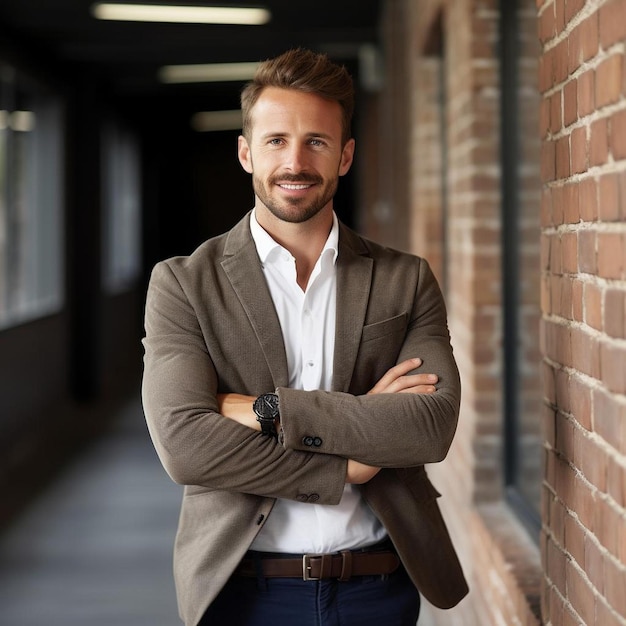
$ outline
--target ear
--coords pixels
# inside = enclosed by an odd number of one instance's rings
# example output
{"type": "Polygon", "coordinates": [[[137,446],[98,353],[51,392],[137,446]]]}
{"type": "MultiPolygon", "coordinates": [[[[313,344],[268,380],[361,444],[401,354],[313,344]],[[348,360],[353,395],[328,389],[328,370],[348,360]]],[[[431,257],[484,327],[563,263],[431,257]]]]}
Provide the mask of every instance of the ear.
{"type": "Polygon", "coordinates": [[[352,164],[354,155],[355,145],[355,140],[351,137],[346,143],[343,148],[341,158],[339,170],[339,176],[344,176],[349,170],[352,164]]]}
{"type": "Polygon", "coordinates": [[[239,161],[243,168],[247,173],[253,173],[252,162],[249,146],[247,140],[241,134],[238,138],[238,157],[239,161]]]}

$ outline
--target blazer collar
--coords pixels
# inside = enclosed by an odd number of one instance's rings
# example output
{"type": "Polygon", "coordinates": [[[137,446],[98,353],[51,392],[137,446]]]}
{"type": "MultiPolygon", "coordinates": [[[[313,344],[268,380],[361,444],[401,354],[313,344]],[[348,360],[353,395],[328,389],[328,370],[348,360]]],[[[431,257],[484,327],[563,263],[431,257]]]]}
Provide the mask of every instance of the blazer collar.
{"type": "MultiPolygon", "coordinates": [[[[264,353],[276,387],[287,386],[289,381],[286,356],[282,342],[280,324],[274,308],[269,290],[266,285],[260,261],[250,231],[248,213],[227,235],[222,266],[248,317],[264,353]]],[[[338,292],[333,377],[333,391],[348,391],[354,370],[370,295],[373,261],[364,240],[353,231],[339,222],[339,251],[337,261],[337,288],[338,292]]]]}

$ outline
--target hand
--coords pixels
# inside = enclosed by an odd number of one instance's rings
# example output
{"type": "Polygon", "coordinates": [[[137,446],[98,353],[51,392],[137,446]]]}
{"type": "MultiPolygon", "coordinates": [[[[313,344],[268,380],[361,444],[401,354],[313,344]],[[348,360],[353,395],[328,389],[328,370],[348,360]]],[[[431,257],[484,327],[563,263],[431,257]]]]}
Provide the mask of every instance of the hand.
{"type": "Polygon", "coordinates": [[[235,393],[217,394],[218,406],[218,410],[220,414],[233,420],[249,428],[259,431],[261,431],[261,427],[256,419],[256,415],[252,409],[256,397],[235,393]]]}
{"type": "Polygon", "coordinates": [[[421,366],[422,362],[421,358],[415,358],[406,360],[391,368],[387,371],[367,394],[392,393],[413,393],[428,394],[436,391],[435,385],[438,381],[438,376],[434,374],[414,374],[408,375],[409,372],[421,366]]]}
{"type": "Polygon", "coordinates": [[[345,483],[350,484],[362,484],[366,483],[374,477],[380,470],[380,468],[367,465],[351,459],[348,460],[345,483]]]}
{"type": "MultiPolygon", "coordinates": [[[[434,374],[407,374],[421,365],[422,361],[418,357],[404,361],[388,370],[367,394],[392,393],[419,393],[428,394],[436,391],[435,385],[438,381],[438,377],[434,374]]],[[[349,459],[346,474],[346,483],[353,484],[363,484],[370,481],[381,469],[349,459]]]]}

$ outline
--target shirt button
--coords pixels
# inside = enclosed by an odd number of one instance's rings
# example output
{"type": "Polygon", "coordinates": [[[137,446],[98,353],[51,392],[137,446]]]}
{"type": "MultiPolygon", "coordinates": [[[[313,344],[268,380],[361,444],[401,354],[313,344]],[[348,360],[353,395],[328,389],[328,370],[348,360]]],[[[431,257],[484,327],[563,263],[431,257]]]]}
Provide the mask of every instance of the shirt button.
{"type": "Polygon", "coordinates": [[[308,363],[306,363],[308,367],[313,367],[315,365],[314,361],[310,360],[308,361],[306,362],[308,363]]]}

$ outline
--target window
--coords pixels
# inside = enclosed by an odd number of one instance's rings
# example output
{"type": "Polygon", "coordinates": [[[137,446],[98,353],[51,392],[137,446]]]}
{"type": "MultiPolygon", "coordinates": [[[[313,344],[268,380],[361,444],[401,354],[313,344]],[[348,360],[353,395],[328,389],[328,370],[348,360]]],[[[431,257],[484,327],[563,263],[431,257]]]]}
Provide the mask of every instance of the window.
{"type": "Polygon", "coordinates": [[[501,75],[502,95],[501,112],[503,290],[504,314],[503,323],[505,422],[505,478],[508,500],[537,540],[540,521],[540,493],[542,477],[542,439],[540,430],[542,397],[539,339],[540,304],[539,299],[540,186],[539,157],[540,143],[538,130],[539,95],[536,83],[538,55],[536,32],[536,6],[528,0],[513,2],[502,0],[501,5],[501,75]]]}
{"type": "Polygon", "coordinates": [[[104,249],[103,280],[104,289],[109,293],[119,293],[132,286],[139,277],[141,270],[141,219],[140,160],[137,142],[133,134],[114,123],[110,123],[105,126],[103,133],[103,219],[104,249]]]}
{"type": "Polygon", "coordinates": [[[63,305],[62,198],[62,125],[60,104],[58,98],[13,68],[0,63],[0,329],[58,311],[63,305]]]}

